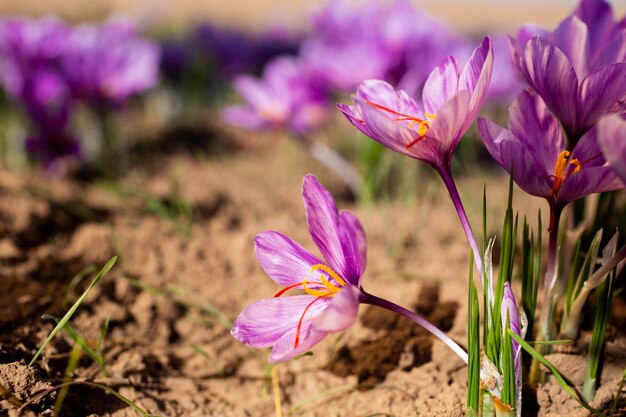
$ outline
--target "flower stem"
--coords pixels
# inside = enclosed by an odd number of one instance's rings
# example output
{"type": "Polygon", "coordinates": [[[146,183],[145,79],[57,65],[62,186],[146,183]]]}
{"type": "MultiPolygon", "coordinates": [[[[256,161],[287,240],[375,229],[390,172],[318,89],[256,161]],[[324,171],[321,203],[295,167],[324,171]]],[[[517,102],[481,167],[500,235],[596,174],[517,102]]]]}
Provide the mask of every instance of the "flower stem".
{"type": "Polygon", "coordinates": [[[352,166],[349,162],[338,153],[323,143],[313,140],[308,136],[302,134],[298,134],[293,136],[296,141],[314,158],[335,174],[348,185],[355,197],[358,197],[364,188],[363,186],[364,182],[361,176],[352,166]]]}
{"type": "Polygon", "coordinates": [[[468,217],[466,213],[449,167],[437,169],[448,191],[459,218],[469,244],[474,254],[474,262],[480,277],[483,275],[481,251],[478,246],[471,227],[468,217]]]}
{"type": "MultiPolygon", "coordinates": [[[[562,209],[550,203],[550,215],[549,238],[547,260],[546,273],[544,279],[544,297],[539,324],[539,332],[537,340],[542,341],[546,341],[551,340],[551,333],[553,326],[553,307],[554,297],[552,291],[557,279],[558,271],[558,238],[560,217],[562,209]]],[[[538,382],[542,379],[539,364],[536,360],[532,361],[530,373],[530,380],[534,383],[538,382]]],[[[540,353],[545,355],[549,350],[549,345],[541,345],[537,348],[540,353]]]]}
{"type": "Polygon", "coordinates": [[[361,289],[359,301],[364,304],[368,304],[380,307],[405,317],[411,320],[422,327],[445,344],[467,364],[468,362],[468,353],[447,335],[433,324],[421,316],[403,307],[384,299],[370,294],[361,289]]]}

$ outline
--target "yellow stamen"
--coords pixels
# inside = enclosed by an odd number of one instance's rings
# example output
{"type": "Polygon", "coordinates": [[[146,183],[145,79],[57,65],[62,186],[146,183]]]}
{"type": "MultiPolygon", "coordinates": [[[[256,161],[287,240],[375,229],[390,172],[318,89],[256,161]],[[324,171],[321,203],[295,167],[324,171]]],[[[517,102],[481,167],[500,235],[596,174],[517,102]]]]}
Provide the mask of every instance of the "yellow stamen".
{"type": "MultiPolygon", "coordinates": [[[[324,297],[333,294],[333,291],[328,291],[319,289],[315,289],[307,287],[308,282],[305,278],[302,283],[303,289],[307,294],[317,297],[324,297]]],[[[337,288],[335,292],[339,290],[337,288]]]]}
{"type": "Polygon", "coordinates": [[[554,175],[551,175],[548,177],[553,179],[552,192],[553,195],[556,196],[566,179],[571,175],[581,170],[583,163],[577,159],[567,160],[571,154],[569,151],[565,150],[559,154],[555,163],[554,170],[554,175]],[[574,169],[571,171],[569,171],[569,166],[574,164],[574,169]]]}
{"type": "Polygon", "coordinates": [[[323,264],[317,264],[313,266],[312,265],[311,271],[321,270],[325,272],[333,278],[339,285],[343,286],[347,285],[346,281],[343,279],[334,271],[329,267],[323,264]]]}

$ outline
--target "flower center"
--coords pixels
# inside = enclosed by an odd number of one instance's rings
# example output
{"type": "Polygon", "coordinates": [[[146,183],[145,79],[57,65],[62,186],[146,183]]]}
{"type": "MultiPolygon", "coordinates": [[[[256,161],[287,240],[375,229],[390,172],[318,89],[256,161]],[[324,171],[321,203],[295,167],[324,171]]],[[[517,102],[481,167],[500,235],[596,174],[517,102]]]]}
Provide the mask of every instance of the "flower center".
{"type": "Polygon", "coordinates": [[[426,138],[426,134],[431,126],[431,120],[436,119],[436,115],[425,112],[426,119],[417,118],[418,117],[402,113],[373,102],[367,100],[366,103],[373,107],[390,113],[399,117],[392,120],[399,122],[402,121],[409,121],[408,127],[412,130],[417,122],[417,132],[419,136],[405,146],[410,148],[420,141],[426,138]]]}
{"type": "Polygon", "coordinates": [[[325,297],[333,297],[348,283],[328,266],[323,264],[317,264],[311,267],[311,271],[321,270],[330,276],[333,280],[332,282],[323,275],[325,274],[320,274],[319,278],[320,282],[312,282],[305,279],[300,282],[287,286],[273,296],[279,297],[289,290],[301,286],[306,293],[315,297],[305,308],[298,322],[294,345],[294,349],[298,347],[300,339],[300,334],[303,321],[306,314],[312,305],[319,300],[325,297]]]}
{"type": "Polygon", "coordinates": [[[554,168],[554,174],[547,177],[553,179],[552,189],[551,192],[554,198],[556,196],[567,178],[571,175],[581,170],[582,164],[578,159],[568,159],[571,153],[566,150],[559,154],[556,160],[554,168]],[[571,169],[572,164],[575,168],[571,169]]]}

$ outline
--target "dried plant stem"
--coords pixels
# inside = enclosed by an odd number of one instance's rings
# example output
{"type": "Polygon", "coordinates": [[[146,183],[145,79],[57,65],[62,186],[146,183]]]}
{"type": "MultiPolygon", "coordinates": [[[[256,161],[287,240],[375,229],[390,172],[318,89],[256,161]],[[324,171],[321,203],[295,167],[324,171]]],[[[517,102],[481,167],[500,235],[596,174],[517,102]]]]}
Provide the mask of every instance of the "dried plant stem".
{"type": "Polygon", "coordinates": [[[449,167],[442,169],[437,169],[448,191],[459,218],[469,244],[474,254],[474,262],[480,278],[483,274],[483,268],[481,252],[473,233],[470,222],[466,213],[449,167]]]}
{"type": "Polygon", "coordinates": [[[275,417],[282,417],[283,413],[282,412],[281,393],[279,379],[278,371],[276,366],[272,366],[271,371],[272,390],[273,394],[275,413],[275,417]]]}
{"type": "Polygon", "coordinates": [[[359,301],[364,304],[368,304],[377,306],[401,315],[409,319],[422,327],[449,347],[464,362],[468,365],[468,355],[466,351],[461,348],[458,344],[442,331],[423,317],[407,309],[389,301],[370,294],[361,289],[361,293],[359,297],[359,301]]]}
{"type": "Polygon", "coordinates": [[[312,139],[308,136],[304,135],[295,135],[294,138],[310,155],[336,175],[340,179],[350,188],[354,195],[358,197],[364,188],[364,182],[361,176],[350,163],[334,150],[323,143],[312,139]]]}
{"type": "Polygon", "coordinates": [[[4,398],[7,401],[14,406],[20,409],[23,405],[23,403],[17,398],[2,384],[0,384],[0,396],[4,398]]]}

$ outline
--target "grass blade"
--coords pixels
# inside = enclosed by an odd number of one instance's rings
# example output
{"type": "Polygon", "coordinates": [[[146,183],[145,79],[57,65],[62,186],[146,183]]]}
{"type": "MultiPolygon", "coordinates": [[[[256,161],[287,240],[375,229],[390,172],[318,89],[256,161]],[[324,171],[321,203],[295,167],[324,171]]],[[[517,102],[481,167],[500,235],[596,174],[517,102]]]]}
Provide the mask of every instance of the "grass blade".
{"type": "Polygon", "coordinates": [[[116,262],[117,257],[112,257],[102,269],[88,287],[62,318],[45,340],[29,363],[29,366],[33,365],[44,350],[45,348],[64,327],[69,321],[78,308],[90,292],[102,279],[106,275],[116,262]]]}

